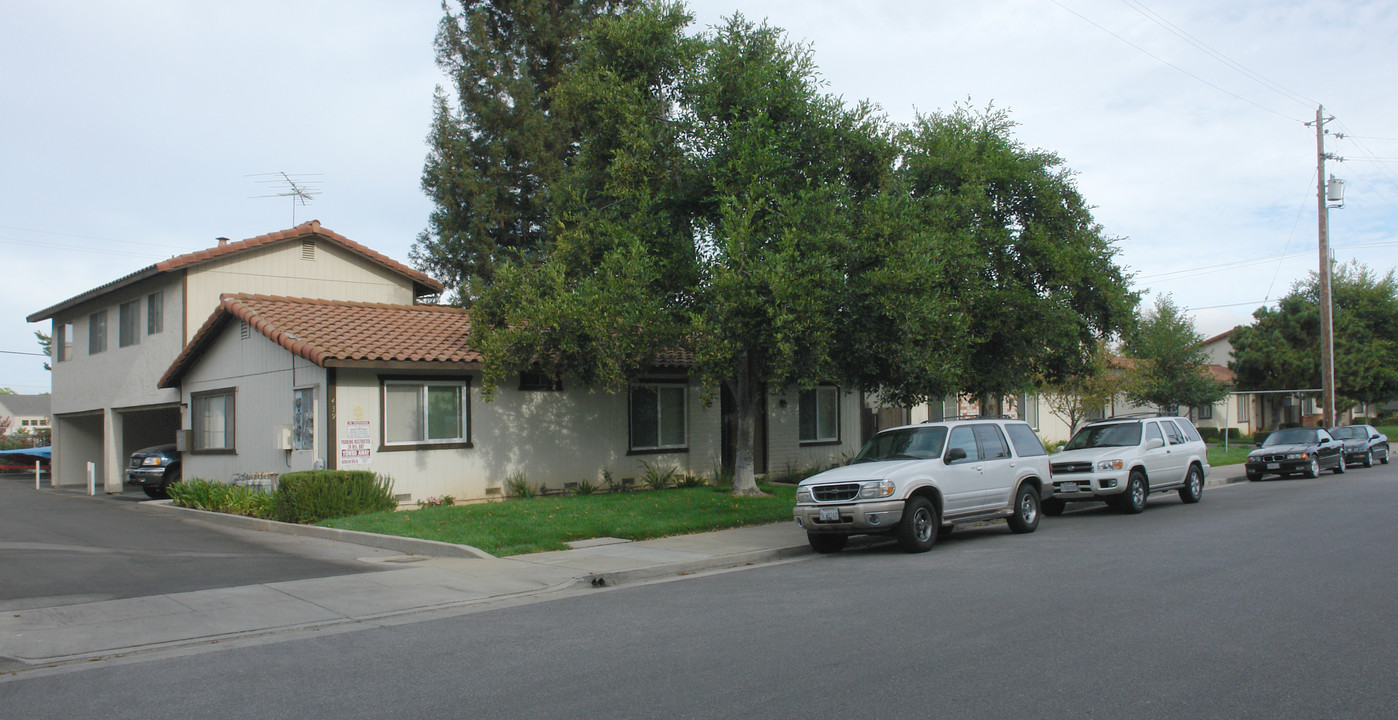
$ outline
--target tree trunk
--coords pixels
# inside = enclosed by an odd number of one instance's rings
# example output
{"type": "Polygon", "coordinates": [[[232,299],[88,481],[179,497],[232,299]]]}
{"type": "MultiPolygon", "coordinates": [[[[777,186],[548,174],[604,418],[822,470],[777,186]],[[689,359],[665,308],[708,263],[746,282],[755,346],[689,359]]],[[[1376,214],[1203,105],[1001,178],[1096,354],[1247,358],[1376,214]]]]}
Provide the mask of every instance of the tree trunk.
{"type": "Polygon", "coordinates": [[[744,352],[735,377],[728,385],[734,399],[735,423],[734,470],[732,494],[736,496],[760,496],[765,494],[756,486],[753,443],[756,410],[758,403],[758,384],[753,371],[750,353],[744,352]]]}

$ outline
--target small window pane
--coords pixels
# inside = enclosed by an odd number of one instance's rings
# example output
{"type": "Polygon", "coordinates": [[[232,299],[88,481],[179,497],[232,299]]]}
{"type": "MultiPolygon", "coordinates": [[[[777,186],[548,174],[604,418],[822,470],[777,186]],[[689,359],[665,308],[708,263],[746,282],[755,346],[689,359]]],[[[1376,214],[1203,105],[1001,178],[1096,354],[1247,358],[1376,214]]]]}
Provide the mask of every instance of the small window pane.
{"type": "Polygon", "coordinates": [[[427,386],[427,439],[434,440],[456,439],[462,437],[461,428],[462,418],[459,387],[451,386],[427,386]]]}
{"type": "Polygon", "coordinates": [[[968,462],[977,461],[981,458],[971,426],[963,425],[954,428],[949,436],[948,451],[955,448],[961,448],[966,454],[965,458],[954,462],[968,462]]]}
{"type": "Polygon", "coordinates": [[[106,323],[107,311],[103,310],[91,315],[89,319],[89,354],[97,354],[105,351],[106,347],[106,323]]]}
{"type": "Polygon", "coordinates": [[[119,347],[126,347],[139,343],[139,318],[140,304],[138,299],[119,305],[119,347]]]}
{"type": "Polygon", "coordinates": [[[234,395],[230,392],[196,396],[192,397],[192,430],[195,450],[234,449],[235,430],[234,395]]]}
{"type": "Polygon", "coordinates": [[[314,419],[315,389],[295,389],[293,399],[293,450],[307,450],[314,449],[314,419]]]}
{"type": "Polygon", "coordinates": [[[685,423],[685,388],[681,386],[660,387],[659,429],[660,445],[667,447],[683,446],[686,442],[685,423]]]}
{"type": "Polygon", "coordinates": [[[633,387],[631,397],[631,442],[633,448],[653,448],[659,446],[659,419],[657,415],[659,400],[659,387],[645,385],[633,387]]]}
{"type": "Polygon", "coordinates": [[[415,385],[407,385],[391,384],[386,387],[385,397],[386,409],[386,442],[410,442],[419,441],[424,438],[423,425],[423,408],[420,387],[415,385]]]}
{"type": "Polygon", "coordinates": [[[147,296],[147,335],[153,335],[162,332],[163,328],[163,291],[158,291],[147,296]]]}

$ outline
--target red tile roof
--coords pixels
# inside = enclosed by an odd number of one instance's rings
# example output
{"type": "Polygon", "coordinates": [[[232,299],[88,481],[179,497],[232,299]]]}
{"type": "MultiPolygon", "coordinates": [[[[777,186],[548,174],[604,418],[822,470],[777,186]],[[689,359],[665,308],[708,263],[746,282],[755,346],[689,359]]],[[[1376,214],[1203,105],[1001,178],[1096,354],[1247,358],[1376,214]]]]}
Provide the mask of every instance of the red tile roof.
{"type": "Polygon", "coordinates": [[[393,363],[457,364],[465,368],[477,367],[482,356],[468,345],[470,318],[467,310],[440,305],[398,305],[260,295],[223,295],[219,306],[159,380],[159,388],[175,387],[230,322],[245,321],[251,329],[318,366],[348,366],[393,363]]]}
{"type": "Polygon", "coordinates": [[[312,220],[291,228],[235,242],[222,243],[216,247],[176,256],[147,267],[27,316],[28,322],[36,322],[50,318],[66,309],[98,296],[156,275],[199,265],[242,252],[279,243],[314,237],[330,241],[355,254],[414,281],[414,296],[420,296],[442,292],[444,285],[429,276],[321,226],[318,220],[312,220]]]}

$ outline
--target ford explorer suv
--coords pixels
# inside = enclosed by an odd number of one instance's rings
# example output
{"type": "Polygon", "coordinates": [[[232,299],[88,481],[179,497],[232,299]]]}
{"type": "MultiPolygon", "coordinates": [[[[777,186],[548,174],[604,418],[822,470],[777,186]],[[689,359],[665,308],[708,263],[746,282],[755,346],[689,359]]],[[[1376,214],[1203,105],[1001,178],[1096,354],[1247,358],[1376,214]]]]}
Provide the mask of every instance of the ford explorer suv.
{"type": "Polygon", "coordinates": [[[1206,446],[1198,432],[1188,419],[1180,417],[1152,417],[1148,418],[1118,418],[1090,423],[1078,431],[1052,460],[1052,499],[1044,502],[1042,511],[1051,516],[1061,514],[1067,502],[1102,501],[1124,513],[1132,514],[1144,511],[1149,494],[1175,490],[1184,503],[1197,503],[1202,497],[1204,483],[1209,469],[1206,446]]]}
{"type": "Polygon", "coordinates": [[[125,479],[126,485],[139,485],[148,497],[155,499],[168,497],[167,491],[170,485],[181,480],[181,472],[180,454],[173,443],[143,448],[133,453],[130,457],[125,479]]]}
{"type": "Polygon", "coordinates": [[[794,517],[816,552],[827,553],[841,551],[851,535],[890,534],[906,552],[926,552],[956,525],[1005,517],[1013,533],[1034,532],[1039,522],[1041,496],[1050,493],[1048,453],[1027,423],[998,419],[948,421],[899,427],[877,433],[848,464],[807,478],[798,484],[794,517]]]}

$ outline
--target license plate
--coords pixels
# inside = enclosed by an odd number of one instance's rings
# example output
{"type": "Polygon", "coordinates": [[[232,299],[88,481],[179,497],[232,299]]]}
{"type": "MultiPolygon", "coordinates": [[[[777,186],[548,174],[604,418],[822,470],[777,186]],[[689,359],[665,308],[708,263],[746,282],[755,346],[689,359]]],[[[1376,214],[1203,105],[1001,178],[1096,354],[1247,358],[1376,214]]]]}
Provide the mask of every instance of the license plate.
{"type": "Polygon", "coordinates": [[[1268,463],[1266,467],[1269,470],[1275,470],[1279,469],[1279,463],[1268,463]]]}
{"type": "Polygon", "coordinates": [[[819,508],[819,520],[823,522],[838,522],[840,517],[838,508],[819,508]]]}
{"type": "Polygon", "coordinates": [[[1078,484],[1075,482],[1065,482],[1061,484],[1061,492],[1067,493],[1076,492],[1078,491],[1078,484]]]}

